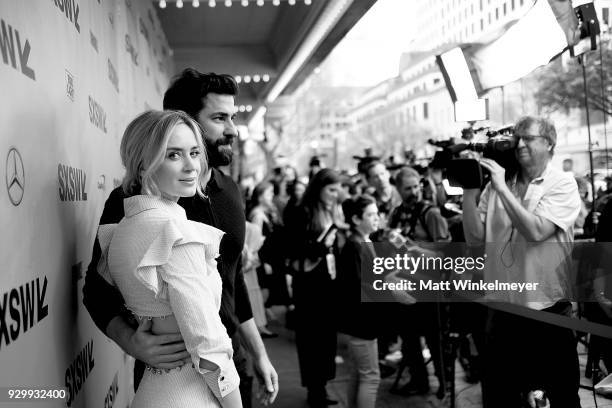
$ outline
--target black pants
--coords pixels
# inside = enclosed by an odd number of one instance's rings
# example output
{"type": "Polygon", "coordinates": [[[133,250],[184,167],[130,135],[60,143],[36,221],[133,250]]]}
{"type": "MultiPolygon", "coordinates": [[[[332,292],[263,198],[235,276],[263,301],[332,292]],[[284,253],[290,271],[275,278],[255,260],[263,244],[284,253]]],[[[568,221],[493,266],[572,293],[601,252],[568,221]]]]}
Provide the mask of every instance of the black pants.
{"type": "Polygon", "coordinates": [[[324,388],[327,382],[335,377],[335,361],[337,337],[333,304],[331,297],[331,281],[326,273],[317,275],[315,271],[295,277],[293,282],[295,309],[295,325],[296,345],[301,376],[301,382],[304,387],[315,390],[324,388]]]}
{"type": "MultiPolygon", "coordinates": [[[[253,378],[250,374],[249,366],[244,348],[240,346],[240,336],[237,331],[232,338],[232,342],[234,351],[233,359],[240,378],[240,390],[243,408],[251,408],[252,392],[252,386],[253,378]]],[[[144,362],[136,360],[134,368],[134,391],[136,391],[144,374],[145,366],[144,362]]]]}
{"type": "MultiPolygon", "coordinates": [[[[484,408],[515,408],[524,406],[528,392],[536,389],[545,390],[552,408],[580,408],[578,392],[579,384],[579,368],[575,336],[572,330],[501,311],[490,309],[487,323],[483,364],[482,394],[484,408]]],[[[571,309],[569,302],[557,304],[546,310],[568,316],[571,309]]]]}

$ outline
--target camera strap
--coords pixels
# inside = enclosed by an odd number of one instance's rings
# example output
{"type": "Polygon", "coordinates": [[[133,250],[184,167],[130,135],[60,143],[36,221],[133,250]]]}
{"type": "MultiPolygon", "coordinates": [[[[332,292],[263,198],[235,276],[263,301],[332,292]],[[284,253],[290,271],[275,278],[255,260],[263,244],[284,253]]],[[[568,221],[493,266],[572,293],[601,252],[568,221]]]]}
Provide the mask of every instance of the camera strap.
{"type": "Polygon", "coordinates": [[[426,215],[433,207],[431,204],[426,201],[419,201],[415,206],[411,214],[410,221],[410,238],[414,240],[415,236],[415,230],[417,222],[421,221],[420,222],[423,229],[426,232],[428,241],[433,243],[433,238],[430,232],[425,219],[426,215]]]}

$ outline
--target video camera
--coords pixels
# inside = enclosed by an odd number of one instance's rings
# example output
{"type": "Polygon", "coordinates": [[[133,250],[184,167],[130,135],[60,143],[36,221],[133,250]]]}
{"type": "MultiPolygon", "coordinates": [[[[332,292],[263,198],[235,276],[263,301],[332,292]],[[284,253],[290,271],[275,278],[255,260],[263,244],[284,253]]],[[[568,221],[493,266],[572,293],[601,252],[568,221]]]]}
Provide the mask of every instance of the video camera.
{"type": "Polygon", "coordinates": [[[515,156],[515,151],[519,141],[514,135],[514,125],[492,130],[487,127],[462,129],[462,138],[466,142],[455,143],[454,139],[440,141],[428,140],[430,144],[442,148],[442,151],[437,151],[434,160],[438,167],[446,170],[446,175],[451,186],[466,188],[481,188],[488,179],[488,175],[476,159],[462,157],[461,152],[470,151],[482,153],[483,157],[493,159],[506,170],[506,179],[514,176],[518,169],[518,163],[515,156]],[[484,142],[470,142],[474,135],[485,131],[488,139],[484,142]]]}

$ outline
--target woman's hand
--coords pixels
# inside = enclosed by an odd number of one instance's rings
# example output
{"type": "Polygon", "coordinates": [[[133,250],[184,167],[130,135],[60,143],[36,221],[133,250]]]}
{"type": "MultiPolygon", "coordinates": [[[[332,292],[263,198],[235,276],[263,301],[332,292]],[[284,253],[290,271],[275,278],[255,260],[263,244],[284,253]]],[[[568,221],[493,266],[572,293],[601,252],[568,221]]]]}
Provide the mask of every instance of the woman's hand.
{"type": "Polygon", "coordinates": [[[334,243],[336,238],[337,230],[334,230],[327,234],[327,235],[324,241],[324,245],[328,248],[332,247],[334,243]]]}

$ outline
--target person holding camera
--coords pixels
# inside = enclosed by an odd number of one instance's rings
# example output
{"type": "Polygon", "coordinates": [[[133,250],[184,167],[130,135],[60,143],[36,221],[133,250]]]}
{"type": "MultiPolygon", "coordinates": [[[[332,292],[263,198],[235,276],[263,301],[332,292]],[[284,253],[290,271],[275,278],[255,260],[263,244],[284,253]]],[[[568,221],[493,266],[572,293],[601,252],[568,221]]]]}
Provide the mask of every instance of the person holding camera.
{"type": "MultiPolygon", "coordinates": [[[[551,162],[556,142],[556,129],[550,121],[542,118],[527,116],[518,120],[514,129],[514,136],[519,142],[514,152],[520,167],[514,177],[506,177],[505,169],[493,160],[485,158],[480,159],[481,166],[490,172],[490,181],[481,193],[478,189],[464,189],[463,220],[466,242],[471,245],[485,245],[486,257],[484,272],[485,281],[526,282],[538,283],[536,291],[488,292],[485,299],[514,304],[505,308],[516,309],[515,304],[534,310],[564,315],[570,315],[572,306],[569,300],[571,247],[573,240],[573,226],[580,210],[580,199],[576,183],[572,176],[552,167],[551,162]]],[[[530,391],[537,389],[544,390],[553,408],[567,407],[572,408],[581,407],[578,395],[579,369],[575,336],[571,330],[523,316],[529,310],[519,309],[513,313],[497,310],[505,305],[501,304],[495,308],[490,308],[487,322],[482,390],[484,407],[502,408],[523,406],[530,391]]],[[[537,316],[546,319],[546,314],[538,312],[537,316]]]]}

